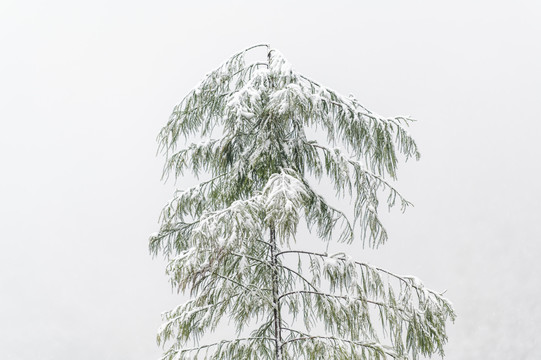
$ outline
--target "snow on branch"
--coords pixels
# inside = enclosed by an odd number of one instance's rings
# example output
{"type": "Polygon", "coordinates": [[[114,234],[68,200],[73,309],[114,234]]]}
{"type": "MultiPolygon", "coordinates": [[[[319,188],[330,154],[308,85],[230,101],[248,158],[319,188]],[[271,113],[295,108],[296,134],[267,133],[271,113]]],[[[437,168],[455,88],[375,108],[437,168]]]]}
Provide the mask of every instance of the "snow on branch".
{"type": "Polygon", "coordinates": [[[266,213],[265,221],[269,224],[274,224],[279,235],[284,241],[296,233],[299,218],[298,209],[302,207],[309,195],[305,184],[296,177],[297,174],[292,169],[281,169],[281,173],[276,173],[271,176],[262,191],[266,213]]]}

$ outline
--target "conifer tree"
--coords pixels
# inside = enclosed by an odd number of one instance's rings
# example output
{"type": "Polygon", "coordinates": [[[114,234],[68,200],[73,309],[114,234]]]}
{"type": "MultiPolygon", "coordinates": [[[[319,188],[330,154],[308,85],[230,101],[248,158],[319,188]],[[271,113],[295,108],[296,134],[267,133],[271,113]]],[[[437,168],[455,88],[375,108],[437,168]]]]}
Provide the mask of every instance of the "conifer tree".
{"type": "Polygon", "coordinates": [[[354,259],[343,253],[333,254],[297,248],[295,236],[300,225],[308,229],[314,241],[351,243],[355,240],[364,246],[376,248],[388,239],[378,215],[379,197],[384,196],[388,207],[398,205],[403,209],[410,204],[387,180],[396,178],[398,156],[419,158],[418,147],[405,129],[411,119],[404,117],[383,118],[363,107],[353,96],[346,97],[294,71],[281,54],[267,45],[257,45],[236,54],[205,77],[175,108],[167,124],[158,135],[160,149],[166,156],[164,176],[182,177],[187,171],[204,180],[194,187],[176,191],[174,198],[162,209],[160,230],[150,237],[150,250],[154,255],[162,253],[168,261],[167,272],[175,289],[191,296],[190,300],[165,313],[164,322],[158,334],[158,343],[165,347],[164,359],[266,359],[287,360],[310,359],[416,359],[421,355],[444,354],[447,320],[455,317],[451,304],[440,294],[427,288],[415,277],[399,275],[354,259]],[[330,204],[312,183],[325,178],[332,183],[337,197],[351,200],[353,208],[351,215],[330,204]],[[218,342],[205,342],[203,335],[216,329],[225,320],[234,325],[236,332],[218,342]],[[249,63],[245,55],[258,48],[266,51],[266,61],[249,63]],[[326,133],[326,143],[311,139],[307,128],[326,133]],[[185,145],[195,136],[205,141],[185,145]]]}

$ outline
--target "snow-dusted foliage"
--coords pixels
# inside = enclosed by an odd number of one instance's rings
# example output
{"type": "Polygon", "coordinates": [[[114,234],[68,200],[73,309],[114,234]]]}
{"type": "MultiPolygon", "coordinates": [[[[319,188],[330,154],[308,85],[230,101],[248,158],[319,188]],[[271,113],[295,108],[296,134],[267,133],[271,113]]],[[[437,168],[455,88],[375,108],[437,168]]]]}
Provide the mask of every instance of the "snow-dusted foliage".
{"type": "Polygon", "coordinates": [[[165,176],[180,177],[187,171],[209,179],[194,187],[178,191],[162,211],[160,231],[150,238],[151,253],[163,253],[169,261],[167,271],[175,288],[191,295],[191,300],[164,314],[164,323],[158,334],[158,342],[166,348],[163,359],[357,359],[416,358],[420,355],[442,354],[446,340],[445,323],[455,316],[450,303],[439,294],[426,288],[415,277],[403,276],[352,259],[344,254],[319,253],[295,248],[295,234],[300,223],[306,224],[312,234],[324,241],[336,240],[349,243],[359,238],[365,246],[376,247],[388,239],[378,216],[379,194],[386,194],[389,208],[398,203],[403,209],[410,204],[384,178],[396,178],[397,155],[419,158],[416,144],[405,129],[410,119],[403,117],[385,118],[370,112],[353,97],[345,97],[295,72],[281,54],[267,45],[258,45],[235,55],[205,77],[175,108],[169,121],[159,135],[160,148],[166,155],[165,176]],[[352,199],[354,214],[347,214],[329,204],[308,182],[308,177],[319,179],[326,177],[333,183],[337,196],[352,199]],[[201,337],[216,328],[224,318],[235,325],[238,336],[208,344],[201,337]],[[246,52],[263,47],[268,51],[265,62],[245,63],[246,52]],[[328,136],[325,145],[307,137],[307,128],[322,130],[328,136]],[[182,147],[185,140],[196,135],[206,141],[182,147]],[[299,266],[287,265],[294,259],[299,266]]]}

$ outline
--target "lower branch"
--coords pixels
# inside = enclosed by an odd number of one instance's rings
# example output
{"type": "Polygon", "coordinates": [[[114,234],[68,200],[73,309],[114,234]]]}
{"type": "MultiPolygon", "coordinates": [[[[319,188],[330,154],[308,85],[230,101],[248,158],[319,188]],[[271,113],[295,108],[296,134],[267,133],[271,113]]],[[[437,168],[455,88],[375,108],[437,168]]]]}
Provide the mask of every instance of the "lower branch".
{"type": "MultiPolygon", "coordinates": [[[[413,281],[409,281],[406,279],[411,279],[411,277],[398,275],[387,270],[378,267],[374,267],[366,263],[355,261],[351,261],[355,264],[366,268],[370,268],[374,269],[379,272],[384,273],[401,281],[417,290],[421,291],[425,290],[441,298],[443,294],[440,294],[430,289],[423,287],[419,286],[413,281]]],[[[307,251],[299,250],[287,250],[276,253],[276,257],[290,253],[297,254],[302,254],[324,258],[330,258],[336,260],[345,262],[349,260],[344,257],[332,257],[325,253],[319,253],[307,251]]]]}
{"type": "Polygon", "coordinates": [[[320,340],[335,343],[342,343],[347,344],[353,346],[366,348],[389,356],[395,359],[400,359],[399,355],[387,349],[382,345],[378,343],[368,343],[356,341],[330,336],[316,336],[307,335],[288,340],[284,342],[282,346],[286,346],[295,342],[308,341],[315,341],[320,340]]]}
{"type": "Polygon", "coordinates": [[[247,341],[262,341],[260,340],[269,341],[273,341],[274,339],[273,338],[265,337],[248,337],[244,338],[240,338],[232,340],[221,340],[221,341],[209,344],[202,345],[198,347],[180,349],[175,352],[180,353],[182,353],[198,351],[205,350],[214,347],[229,344],[247,341]]]}
{"type": "Polygon", "coordinates": [[[280,299],[287,296],[307,294],[332,298],[344,300],[352,300],[362,302],[364,302],[382,307],[392,308],[405,313],[406,312],[403,308],[391,306],[382,302],[365,299],[361,298],[330,294],[322,292],[317,291],[297,290],[299,291],[294,291],[282,294],[279,298],[280,299]]]}

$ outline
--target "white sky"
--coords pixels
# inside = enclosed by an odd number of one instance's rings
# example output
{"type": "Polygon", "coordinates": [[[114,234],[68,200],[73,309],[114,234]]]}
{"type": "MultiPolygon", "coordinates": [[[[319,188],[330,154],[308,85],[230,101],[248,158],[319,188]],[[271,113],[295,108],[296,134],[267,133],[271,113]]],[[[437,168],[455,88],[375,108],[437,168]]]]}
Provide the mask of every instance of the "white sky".
{"type": "Polygon", "coordinates": [[[267,1],[190,1],[0,1],[0,234],[0,358],[8,360],[154,359],[161,354],[154,341],[161,314],[180,300],[170,292],[162,261],[151,258],[146,247],[148,234],[157,230],[158,213],[171,194],[172,186],[160,183],[162,157],[156,157],[156,136],[174,106],[204,74],[235,52],[255,43],[268,42],[281,51],[297,70],[341,92],[352,93],[369,108],[384,115],[410,115],[419,120],[411,130],[421,147],[422,160],[401,166],[398,187],[416,206],[404,215],[395,210],[386,220],[391,240],[376,253],[358,251],[358,258],[366,257],[397,272],[416,274],[430,287],[443,290],[454,303],[459,317],[450,328],[446,359],[541,359],[541,347],[536,336],[541,332],[540,275],[541,236],[539,117],[541,46],[540,6],[535,1],[371,2],[267,1]]]}

